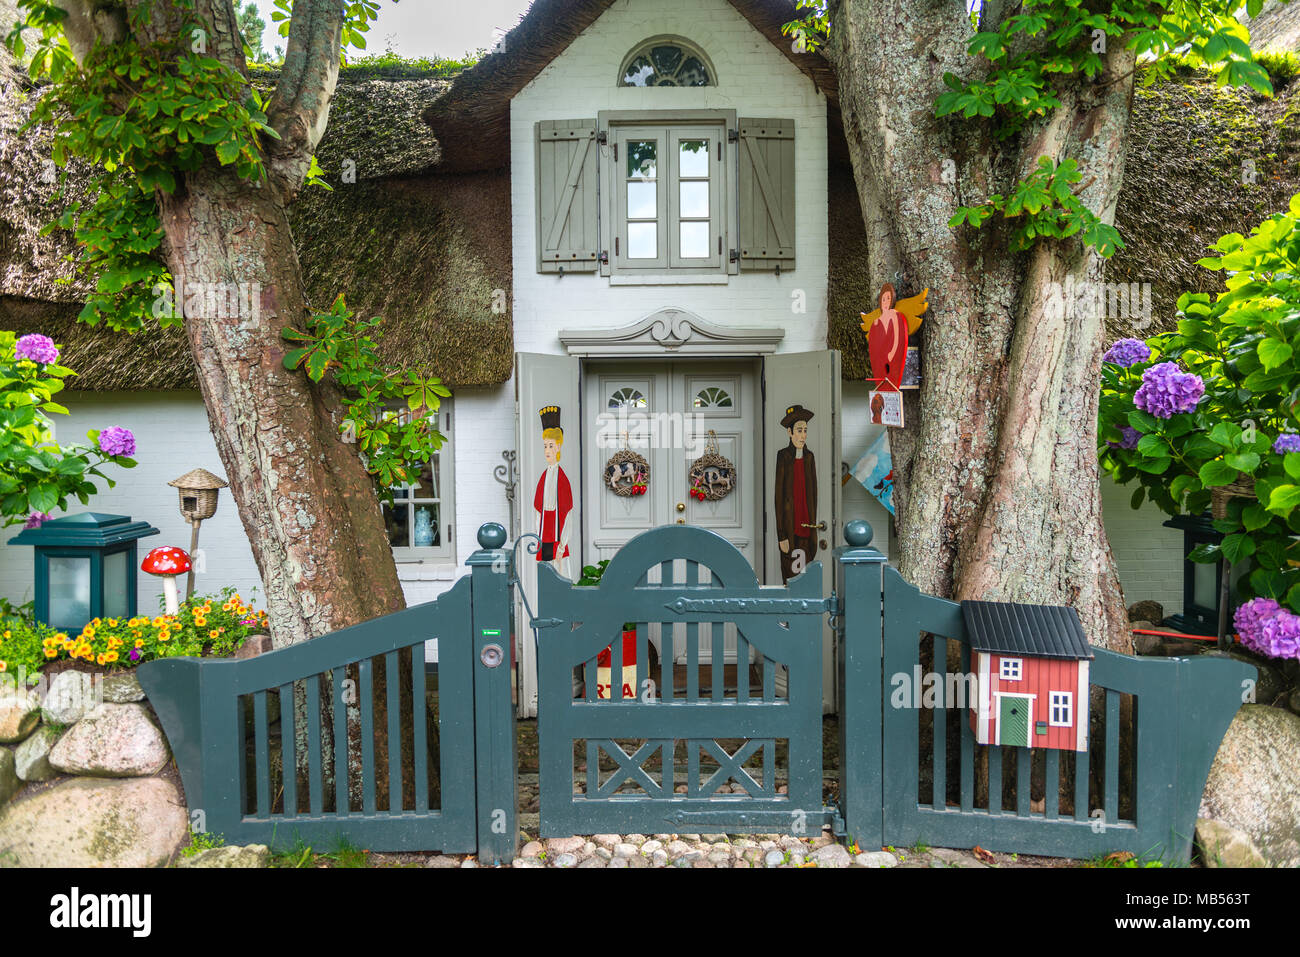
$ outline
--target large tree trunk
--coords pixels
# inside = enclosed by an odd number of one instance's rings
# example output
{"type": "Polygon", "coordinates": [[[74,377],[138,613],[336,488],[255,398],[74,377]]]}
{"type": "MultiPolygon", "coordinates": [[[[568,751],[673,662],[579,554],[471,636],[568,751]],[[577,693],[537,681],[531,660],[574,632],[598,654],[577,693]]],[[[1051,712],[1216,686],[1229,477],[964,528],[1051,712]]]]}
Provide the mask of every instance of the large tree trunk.
{"type": "MultiPolygon", "coordinates": [[[[173,277],[213,435],[262,579],[275,647],[289,646],[405,607],[373,482],[356,451],[340,434],[341,403],[329,380],[315,386],[302,371],[285,370],[283,328],[304,326],[310,312],[286,211],[302,184],[313,152],[323,133],[338,72],[343,9],[335,0],[296,0],[282,75],[266,112],[280,139],[266,139],[267,183],[247,182],[212,157],[203,168],[178,174],[175,193],[157,195],[167,265],[173,277]],[[241,291],[233,309],[231,290],[241,291]]],[[[123,8],[96,8],[82,0],[64,0],[66,33],[76,55],[84,56],[94,42],[117,42],[127,37],[128,23],[123,8]]],[[[185,46],[201,42],[209,55],[244,73],[243,48],[231,0],[194,0],[192,14],[211,27],[202,37],[185,37],[185,46]]],[[[181,13],[169,2],[151,2],[151,16],[137,38],[143,42],[176,37],[181,13]]],[[[381,668],[375,676],[376,754],[387,749],[385,677],[381,668]]],[[[329,680],[323,684],[323,765],[332,764],[329,680]]],[[[402,710],[410,715],[410,653],[402,653],[402,710]]],[[[349,762],[360,767],[359,723],[351,713],[349,762]]],[[[385,803],[387,764],[379,762],[378,797],[385,803]]],[[[360,807],[360,775],[354,767],[351,782],[354,803],[360,807]]],[[[300,713],[308,706],[300,688],[295,700],[300,713]]],[[[297,751],[305,764],[305,738],[297,751]]],[[[410,740],[404,740],[404,756],[409,760],[410,740]]],[[[300,738],[307,723],[299,717],[300,738]]]]}
{"type": "Polygon", "coordinates": [[[933,115],[944,72],[972,78],[982,63],[965,52],[973,28],[952,0],[843,0],[834,6],[828,56],[837,72],[844,123],[872,253],[873,282],[902,282],[901,296],[929,287],[931,306],[922,328],[925,371],[919,400],[905,430],[892,429],[901,572],[927,592],[950,597],[1073,605],[1093,643],[1118,650],[1131,650],[1122,596],[1102,521],[1096,448],[1098,380],[1104,333],[1101,314],[1061,307],[1064,287],[1100,282],[1102,262],[1075,241],[1042,241],[1028,253],[1010,253],[1005,226],[993,219],[980,231],[947,227],[959,205],[976,205],[993,192],[1007,193],[1041,156],[1076,159],[1084,175],[1082,200],[1110,221],[1123,176],[1124,142],[1130,109],[1132,57],[1113,42],[1105,78],[1081,83],[1054,113],[1000,144],[985,124],[933,115]]]}

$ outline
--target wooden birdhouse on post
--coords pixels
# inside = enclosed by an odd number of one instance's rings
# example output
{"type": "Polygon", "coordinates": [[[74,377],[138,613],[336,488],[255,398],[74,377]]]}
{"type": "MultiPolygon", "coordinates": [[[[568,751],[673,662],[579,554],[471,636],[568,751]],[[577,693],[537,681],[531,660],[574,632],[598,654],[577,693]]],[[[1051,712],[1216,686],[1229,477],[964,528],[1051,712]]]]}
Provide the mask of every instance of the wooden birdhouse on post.
{"type": "MultiPolygon", "coordinates": [[[[196,468],[167,484],[178,489],[180,513],[190,522],[192,531],[189,555],[196,557],[200,523],[215,514],[219,489],[229,486],[228,482],[202,468],[196,468]]],[[[192,564],[188,571],[186,597],[192,596],[194,588],[194,568],[192,564]]]]}
{"type": "Polygon", "coordinates": [[[972,654],[972,669],[975,673],[975,698],[970,707],[971,728],[980,744],[1084,751],[1088,750],[1089,662],[1094,657],[1074,608],[981,601],[963,601],[961,605],[972,654]]]}

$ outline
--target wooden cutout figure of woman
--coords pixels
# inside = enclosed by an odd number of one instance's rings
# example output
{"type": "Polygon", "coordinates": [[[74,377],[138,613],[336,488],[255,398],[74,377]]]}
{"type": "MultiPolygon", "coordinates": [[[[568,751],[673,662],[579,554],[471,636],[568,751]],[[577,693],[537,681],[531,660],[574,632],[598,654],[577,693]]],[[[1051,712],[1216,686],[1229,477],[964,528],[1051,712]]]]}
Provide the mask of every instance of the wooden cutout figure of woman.
{"type": "Polygon", "coordinates": [[[887,283],[882,286],[878,301],[878,308],[872,312],[862,314],[861,329],[867,333],[869,356],[873,378],[881,389],[896,392],[900,387],[907,360],[909,334],[915,333],[921,325],[921,317],[928,307],[928,288],[918,295],[897,302],[894,285],[887,283]]]}
{"type": "Polygon", "coordinates": [[[806,447],[810,421],[814,413],[797,404],[788,408],[781,424],[790,436],[790,444],[776,455],[775,508],[778,544],[783,584],[801,573],[806,565],[812,562],[816,554],[817,477],[813,452],[806,447]]]}
{"type": "Polygon", "coordinates": [[[571,579],[569,556],[570,520],[573,504],[570,482],[559,464],[563,439],[560,408],[556,406],[546,406],[539,411],[542,428],[543,451],[547,466],[538,481],[534,501],[534,508],[537,515],[537,532],[540,542],[537,557],[538,562],[548,562],[564,578],[571,579]]]}

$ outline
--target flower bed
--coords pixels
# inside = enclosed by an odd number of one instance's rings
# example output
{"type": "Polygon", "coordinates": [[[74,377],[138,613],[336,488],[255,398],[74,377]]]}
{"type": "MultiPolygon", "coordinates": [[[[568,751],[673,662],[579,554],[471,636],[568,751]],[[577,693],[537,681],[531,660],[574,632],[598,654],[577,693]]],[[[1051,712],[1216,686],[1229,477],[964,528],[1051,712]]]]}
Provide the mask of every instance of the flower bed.
{"type": "Polygon", "coordinates": [[[42,668],[61,661],[82,662],[107,670],[133,668],[148,660],[173,656],[226,657],[234,654],[247,636],[267,631],[267,612],[256,610],[230,587],[213,596],[195,596],[182,603],[177,615],[138,616],[127,618],[96,618],[75,635],[20,617],[5,619],[0,636],[0,673],[12,672],[26,675],[31,682],[42,668]]]}

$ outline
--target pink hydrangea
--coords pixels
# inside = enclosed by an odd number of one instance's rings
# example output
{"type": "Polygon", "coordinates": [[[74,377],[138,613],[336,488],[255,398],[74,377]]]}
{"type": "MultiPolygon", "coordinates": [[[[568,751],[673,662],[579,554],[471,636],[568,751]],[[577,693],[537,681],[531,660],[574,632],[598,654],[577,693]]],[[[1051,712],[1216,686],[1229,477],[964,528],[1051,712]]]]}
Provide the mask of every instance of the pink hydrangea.
{"type": "Polygon", "coordinates": [[[1175,362],[1164,362],[1147,369],[1142,376],[1142,385],[1134,394],[1134,403],[1137,408],[1159,418],[1170,419],[1174,414],[1194,411],[1204,395],[1205,386],[1200,376],[1183,372],[1175,362]]]}
{"type": "Polygon", "coordinates": [[[133,456],[136,451],[136,441],[132,432],[124,427],[112,426],[101,431],[99,438],[99,448],[105,455],[114,456],[133,456]]]}
{"type": "Polygon", "coordinates": [[[1263,655],[1278,658],[1300,658],[1300,616],[1280,606],[1276,600],[1265,598],[1255,598],[1241,605],[1234,614],[1234,625],[1244,647],[1263,655]]]}
{"type": "Polygon", "coordinates": [[[33,529],[41,527],[43,523],[51,519],[51,514],[40,512],[32,512],[25,521],[24,525],[24,529],[33,529]]]}
{"type": "Polygon", "coordinates": [[[33,333],[20,337],[15,344],[15,354],[17,359],[24,359],[43,364],[49,364],[55,362],[59,355],[59,350],[48,336],[33,333]]]}

